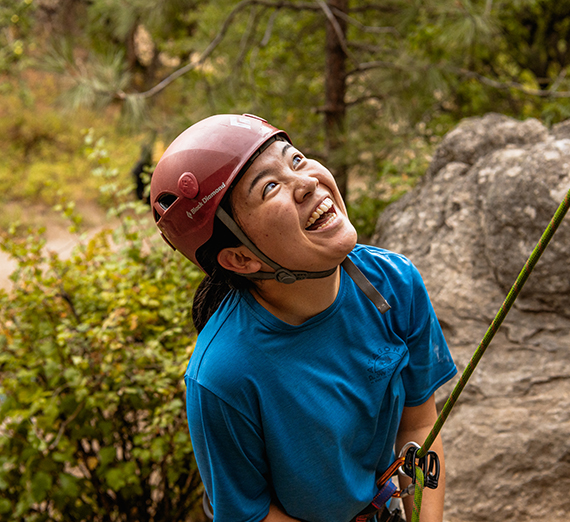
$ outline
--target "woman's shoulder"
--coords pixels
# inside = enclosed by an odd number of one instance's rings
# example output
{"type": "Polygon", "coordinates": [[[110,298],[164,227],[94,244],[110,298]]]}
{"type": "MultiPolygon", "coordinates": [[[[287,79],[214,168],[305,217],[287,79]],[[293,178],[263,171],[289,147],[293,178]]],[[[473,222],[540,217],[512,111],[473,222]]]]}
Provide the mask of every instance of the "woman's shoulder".
{"type": "Polygon", "coordinates": [[[212,316],[198,336],[185,376],[205,382],[219,380],[219,375],[223,374],[232,381],[236,379],[242,374],[243,366],[247,364],[252,345],[252,316],[247,310],[248,306],[243,296],[239,291],[231,292],[212,316]]]}
{"type": "Polygon", "coordinates": [[[423,296],[426,292],[421,275],[412,262],[404,255],[378,247],[358,244],[349,256],[354,263],[388,302],[392,308],[391,315],[394,319],[405,321],[409,316],[409,309],[417,298],[423,296]]]}
{"type": "Polygon", "coordinates": [[[374,271],[379,269],[394,272],[398,275],[403,275],[403,271],[407,273],[416,270],[412,262],[404,255],[375,246],[361,244],[357,244],[349,255],[352,261],[363,271],[369,270],[374,271]]]}

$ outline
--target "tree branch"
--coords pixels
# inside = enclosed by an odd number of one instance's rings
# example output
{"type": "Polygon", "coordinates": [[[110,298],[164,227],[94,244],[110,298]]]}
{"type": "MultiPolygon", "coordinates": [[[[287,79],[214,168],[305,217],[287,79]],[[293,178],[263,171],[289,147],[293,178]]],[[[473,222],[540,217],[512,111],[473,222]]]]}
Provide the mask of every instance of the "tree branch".
{"type": "Polygon", "coordinates": [[[277,17],[280,8],[276,8],[271,14],[263,37],[260,43],[260,47],[265,47],[268,43],[270,39],[274,25],[275,20],[277,17]]]}
{"type": "Polygon", "coordinates": [[[391,13],[391,14],[399,12],[399,7],[393,7],[385,5],[375,4],[367,4],[365,5],[360,5],[356,7],[349,8],[349,12],[354,13],[360,12],[361,13],[369,11],[375,11],[383,13],[391,13]]]}
{"type": "Polygon", "coordinates": [[[556,79],[552,84],[549,90],[553,91],[557,90],[561,82],[565,77],[567,72],[567,68],[565,67],[566,68],[562,68],[556,79]]]}
{"type": "Polygon", "coordinates": [[[84,407],[84,403],[80,403],[76,409],[72,414],[72,415],[63,421],[56,437],[47,450],[51,451],[56,448],[64,432],[66,427],[74,420],[84,407]]]}
{"type": "Polygon", "coordinates": [[[400,36],[400,34],[395,27],[386,27],[366,26],[357,20],[336,8],[333,8],[334,15],[345,20],[348,23],[355,26],[360,30],[364,32],[378,34],[384,34],[391,33],[400,36]]]}
{"type": "Polygon", "coordinates": [[[254,9],[251,9],[249,16],[249,19],[247,27],[243,33],[240,44],[240,51],[239,55],[236,60],[234,65],[234,69],[239,69],[245,60],[250,41],[253,34],[254,34],[257,27],[257,21],[258,17],[254,9]]]}
{"type": "Polygon", "coordinates": [[[219,32],[203,52],[198,60],[191,62],[177,70],[150,89],[144,92],[134,94],[118,93],[119,99],[124,99],[129,96],[146,99],[151,97],[163,90],[177,79],[192,70],[203,64],[223,39],[237,13],[246,7],[253,4],[258,3],[259,0],[243,0],[233,9],[225,20],[219,32]]]}
{"type": "Polygon", "coordinates": [[[228,30],[236,15],[247,7],[257,5],[279,9],[284,8],[296,10],[304,10],[317,11],[321,9],[317,6],[309,3],[293,3],[280,0],[276,1],[266,0],[242,0],[230,13],[223,23],[221,29],[200,56],[197,60],[191,62],[175,71],[149,90],[138,93],[126,93],[122,91],[115,93],[114,98],[124,100],[128,97],[133,97],[143,99],[148,99],[160,92],[180,77],[201,66],[212,53],[224,38],[228,30]]]}
{"type": "Polygon", "coordinates": [[[358,63],[356,68],[348,72],[347,76],[353,75],[357,73],[373,69],[379,68],[392,69],[403,70],[403,68],[391,62],[385,61],[374,61],[372,62],[368,62],[358,63]]]}
{"type": "MultiPolygon", "coordinates": [[[[268,44],[278,9],[289,9],[299,11],[323,11],[333,27],[343,51],[356,67],[348,72],[347,76],[377,68],[403,69],[393,63],[385,61],[376,61],[359,63],[354,54],[350,50],[336,18],[340,18],[357,27],[363,32],[400,34],[394,27],[375,27],[367,26],[337,9],[331,10],[324,0],[316,0],[316,3],[295,3],[282,0],[242,0],[233,9],[224,21],[219,31],[198,59],[189,63],[175,71],[149,90],[138,93],[126,93],[122,91],[113,94],[116,99],[124,100],[128,97],[147,99],[159,93],[176,80],[187,73],[203,65],[224,38],[237,14],[249,6],[257,5],[277,9],[272,14],[261,43],[262,47],[268,44]]],[[[492,79],[475,72],[464,69],[448,69],[452,72],[467,78],[472,78],[487,86],[499,89],[513,89],[528,95],[549,98],[570,98],[570,92],[556,90],[567,73],[565,69],[560,74],[549,90],[529,88],[515,81],[501,82],[492,79]]],[[[349,10],[352,12],[360,12],[368,10],[383,10],[382,6],[371,4],[349,10]]],[[[493,5],[488,1],[488,5],[493,5]]],[[[112,93],[103,93],[109,95],[112,93]]]]}
{"type": "Polygon", "coordinates": [[[564,75],[561,73],[550,89],[546,90],[529,88],[517,82],[512,81],[506,82],[497,81],[470,70],[452,68],[451,71],[467,78],[472,78],[485,85],[502,90],[513,89],[528,95],[547,98],[570,98],[570,92],[566,91],[555,91],[564,75]]]}
{"type": "Polygon", "coordinates": [[[329,7],[324,0],[316,0],[322,10],[334,29],[342,49],[346,56],[358,67],[358,61],[356,58],[348,48],[348,46],[342,30],[335,16],[329,7]]]}
{"type": "Polygon", "coordinates": [[[77,323],[81,323],[80,317],[79,317],[75,308],[72,300],[68,293],[62,288],[61,289],[59,295],[68,305],[77,323]]]}
{"type": "Polygon", "coordinates": [[[363,96],[350,101],[346,102],[347,107],[357,105],[371,100],[382,101],[389,97],[386,95],[371,94],[369,95],[363,96]]]}
{"type": "MultiPolygon", "coordinates": [[[[272,8],[276,10],[271,16],[265,33],[260,46],[267,45],[278,10],[283,9],[289,9],[299,11],[315,11],[322,10],[334,28],[342,48],[348,58],[352,61],[356,68],[353,72],[365,70],[376,67],[381,67],[380,62],[372,62],[376,65],[366,64],[360,64],[349,48],[346,40],[343,36],[342,31],[335,16],[342,18],[348,23],[356,26],[364,32],[378,33],[390,33],[399,35],[398,31],[391,27],[373,27],[365,25],[335,8],[334,14],[324,0],[316,0],[316,4],[312,3],[297,3],[281,0],[241,0],[232,10],[224,21],[219,31],[198,59],[192,61],[172,73],[147,91],[136,93],[127,93],[123,91],[118,91],[114,93],[100,92],[122,101],[128,98],[141,99],[148,99],[156,95],[182,76],[204,64],[209,57],[221,42],[229,29],[237,14],[248,7],[256,5],[272,8]]],[[[374,4],[351,10],[354,12],[372,9],[382,9],[374,4]]]]}

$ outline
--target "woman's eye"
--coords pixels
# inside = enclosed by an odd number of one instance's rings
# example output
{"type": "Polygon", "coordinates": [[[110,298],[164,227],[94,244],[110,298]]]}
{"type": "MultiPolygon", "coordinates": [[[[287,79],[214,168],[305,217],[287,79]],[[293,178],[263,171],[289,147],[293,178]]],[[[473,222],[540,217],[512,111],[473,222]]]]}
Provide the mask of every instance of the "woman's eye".
{"type": "Polygon", "coordinates": [[[266,184],[263,190],[263,197],[266,197],[267,194],[278,185],[274,182],[270,182],[266,184]]]}
{"type": "Polygon", "coordinates": [[[296,167],[302,162],[303,158],[303,156],[297,154],[293,156],[292,161],[294,167],[296,167]]]}

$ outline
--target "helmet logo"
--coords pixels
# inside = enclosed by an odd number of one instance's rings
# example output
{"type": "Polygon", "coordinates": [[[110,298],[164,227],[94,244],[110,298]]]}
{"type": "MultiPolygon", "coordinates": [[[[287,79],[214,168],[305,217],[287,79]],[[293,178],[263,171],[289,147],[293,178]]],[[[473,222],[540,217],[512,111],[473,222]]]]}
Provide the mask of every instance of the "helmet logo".
{"type": "Polygon", "coordinates": [[[182,194],[186,197],[190,199],[194,199],[198,195],[199,189],[199,185],[195,175],[190,172],[184,172],[180,177],[178,181],[178,188],[182,194]]]}
{"type": "Polygon", "coordinates": [[[231,115],[230,120],[230,124],[233,126],[241,127],[242,128],[251,129],[251,126],[247,119],[242,117],[239,118],[231,115]]]}
{"type": "Polygon", "coordinates": [[[203,197],[198,203],[197,206],[193,207],[190,212],[186,210],[186,215],[192,220],[194,215],[209,201],[221,191],[226,188],[225,182],[221,182],[223,183],[219,186],[208,195],[203,197]]]}

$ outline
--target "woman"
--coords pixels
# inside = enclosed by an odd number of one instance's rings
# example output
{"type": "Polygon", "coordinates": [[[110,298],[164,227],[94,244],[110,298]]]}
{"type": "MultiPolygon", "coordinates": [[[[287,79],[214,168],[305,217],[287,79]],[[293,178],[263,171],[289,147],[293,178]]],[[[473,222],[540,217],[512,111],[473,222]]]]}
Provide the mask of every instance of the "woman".
{"type": "MultiPolygon", "coordinates": [[[[434,391],[457,372],[418,271],[402,256],[378,248],[356,245],[356,235],[333,177],[328,170],[293,147],[287,134],[255,116],[217,115],[191,126],[172,143],[158,164],[152,178],[151,198],[155,220],[165,240],[208,273],[195,295],[193,314],[199,337],[186,374],[188,422],[198,466],[217,521],[295,520],[349,522],[368,506],[377,491],[376,480],[394,460],[395,454],[407,441],[423,442],[436,418],[434,391]]],[[[426,491],[422,508],[422,522],[441,521],[443,512],[444,472],[438,489],[426,491]]],[[[443,467],[443,451],[439,438],[433,446],[443,467]]],[[[384,520],[389,510],[378,515],[384,520]]]]}

